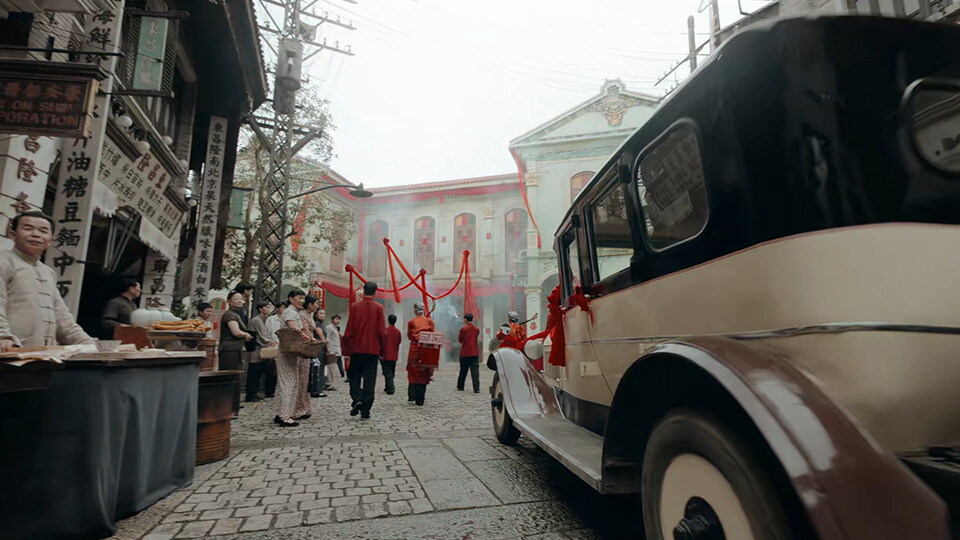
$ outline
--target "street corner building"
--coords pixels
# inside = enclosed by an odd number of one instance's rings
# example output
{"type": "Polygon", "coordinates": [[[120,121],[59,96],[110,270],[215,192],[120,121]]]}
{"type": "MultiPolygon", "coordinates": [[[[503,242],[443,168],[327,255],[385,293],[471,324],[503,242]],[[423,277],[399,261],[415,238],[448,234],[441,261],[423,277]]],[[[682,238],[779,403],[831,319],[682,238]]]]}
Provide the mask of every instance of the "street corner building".
{"type": "Polygon", "coordinates": [[[265,102],[267,85],[253,4],[246,0],[226,2],[74,0],[57,2],[43,11],[22,11],[42,4],[0,0],[0,145],[0,226],[5,230],[0,248],[9,249],[10,220],[20,212],[40,209],[55,218],[55,239],[43,262],[55,270],[58,288],[80,324],[95,336],[104,301],[116,293],[115,275],[133,276],[144,285],[140,308],[170,311],[175,298],[204,294],[216,283],[227,214],[230,190],[241,118],[265,102]]]}
{"type": "MultiPolygon", "coordinates": [[[[64,0],[53,2],[0,0],[0,228],[0,250],[10,255],[12,220],[25,211],[42,211],[54,219],[53,241],[42,257],[43,282],[53,280],[67,309],[87,334],[113,340],[99,324],[104,307],[127,275],[142,284],[141,308],[171,312],[174,300],[217,286],[230,196],[220,194],[231,187],[241,119],[265,101],[267,86],[253,1],[201,2],[182,0],[64,0]]],[[[200,460],[198,417],[198,367],[204,352],[149,351],[82,352],[61,363],[46,359],[51,368],[19,368],[12,361],[0,366],[0,419],[7,443],[0,450],[0,521],[3,538],[103,538],[116,533],[115,521],[131,516],[192,481],[195,462],[200,460]]],[[[51,346],[50,339],[30,338],[24,345],[51,346]]],[[[8,299],[29,297],[29,290],[8,291],[8,299]]],[[[68,355],[54,347],[41,354],[68,355]]]]}

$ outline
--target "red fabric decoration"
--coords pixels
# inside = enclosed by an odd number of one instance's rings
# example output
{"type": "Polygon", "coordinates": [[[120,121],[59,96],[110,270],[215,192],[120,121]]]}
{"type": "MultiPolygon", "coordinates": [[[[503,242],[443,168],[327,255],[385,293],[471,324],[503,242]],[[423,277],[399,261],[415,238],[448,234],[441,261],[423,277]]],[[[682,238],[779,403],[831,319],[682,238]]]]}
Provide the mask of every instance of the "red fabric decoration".
{"type": "Polygon", "coordinates": [[[589,305],[589,301],[586,297],[581,286],[576,286],[572,298],[573,303],[585,313],[589,315],[591,323],[593,323],[593,314],[589,305]]]}
{"type": "Polygon", "coordinates": [[[552,343],[548,362],[552,365],[561,366],[565,366],[565,333],[563,323],[564,313],[560,305],[560,290],[558,284],[548,296],[548,313],[546,326],[543,331],[528,338],[528,340],[541,339],[550,336],[552,343]]]}

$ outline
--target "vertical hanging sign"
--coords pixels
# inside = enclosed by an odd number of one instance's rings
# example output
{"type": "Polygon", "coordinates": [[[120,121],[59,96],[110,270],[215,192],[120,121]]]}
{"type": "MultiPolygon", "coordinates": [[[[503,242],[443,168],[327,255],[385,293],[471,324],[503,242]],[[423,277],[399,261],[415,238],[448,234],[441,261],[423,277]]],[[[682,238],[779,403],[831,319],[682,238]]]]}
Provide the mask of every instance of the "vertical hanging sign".
{"type": "Polygon", "coordinates": [[[142,287],[143,291],[143,298],[141,304],[146,309],[170,311],[172,307],[175,272],[175,268],[166,257],[158,252],[151,250],[147,256],[142,287]]]}
{"type": "Polygon", "coordinates": [[[164,67],[164,59],[169,22],[167,18],[151,17],[142,17],[140,21],[139,36],[132,86],[134,90],[144,90],[157,91],[161,90],[164,67]]]}
{"type": "MultiPolygon", "coordinates": [[[[101,87],[102,93],[96,96],[92,113],[90,138],[64,139],[63,143],[53,215],[57,230],[56,239],[48,252],[48,262],[55,270],[58,288],[71,312],[78,313],[84,270],[84,262],[89,244],[93,209],[92,198],[103,147],[106,125],[110,110],[109,103],[113,81],[112,76],[104,80],[101,87]]],[[[105,10],[98,12],[88,19],[81,51],[88,53],[81,56],[84,61],[99,65],[112,75],[115,71],[118,57],[98,55],[90,53],[116,53],[124,4],[121,0],[114,10],[105,10]]]]}
{"type": "Polygon", "coordinates": [[[207,142],[206,159],[203,172],[201,195],[201,204],[198,217],[198,230],[194,258],[193,279],[191,289],[195,307],[198,302],[206,302],[210,284],[210,277],[216,237],[225,140],[227,127],[227,118],[211,116],[207,142]]]}

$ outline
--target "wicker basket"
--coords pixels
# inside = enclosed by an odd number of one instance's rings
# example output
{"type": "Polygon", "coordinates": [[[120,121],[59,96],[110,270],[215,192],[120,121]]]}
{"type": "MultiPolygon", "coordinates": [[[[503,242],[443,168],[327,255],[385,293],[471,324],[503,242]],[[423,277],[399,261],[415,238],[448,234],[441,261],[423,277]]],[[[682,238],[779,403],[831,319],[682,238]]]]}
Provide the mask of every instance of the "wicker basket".
{"type": "Polygon", "coordinates": [[[276,333],[279,339],[279,352],[287,354],[292,354],[307,358],[315,358],[323,354],[324,348],[324,343],[317,340],[307,340],[300,331],[290,328],[280,328],[276,333]]]}

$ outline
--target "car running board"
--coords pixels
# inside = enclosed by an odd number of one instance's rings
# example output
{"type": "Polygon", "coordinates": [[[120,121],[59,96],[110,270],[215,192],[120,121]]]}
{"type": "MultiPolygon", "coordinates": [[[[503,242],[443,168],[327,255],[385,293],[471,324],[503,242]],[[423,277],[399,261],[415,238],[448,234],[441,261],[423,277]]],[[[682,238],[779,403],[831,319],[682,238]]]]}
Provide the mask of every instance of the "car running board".
{"type": "Polygon", "coordinates": [[[555,389],[546,382],[541,374],[520,354],[504,354],[499,354],[498,369],[506,406],[516,428],[596,490],[603,493],[602,470],[603,438],[565,418],[562,413],[555,389]]]}

